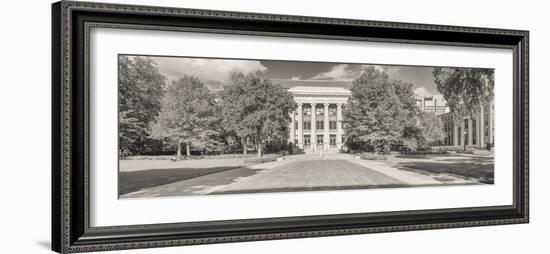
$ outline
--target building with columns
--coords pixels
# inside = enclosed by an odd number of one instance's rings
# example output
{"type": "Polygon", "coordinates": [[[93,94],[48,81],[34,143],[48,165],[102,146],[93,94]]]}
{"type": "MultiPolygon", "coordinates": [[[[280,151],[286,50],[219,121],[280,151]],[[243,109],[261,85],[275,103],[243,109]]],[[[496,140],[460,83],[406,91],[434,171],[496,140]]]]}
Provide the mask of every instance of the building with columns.
{"type": "Polygon", "coordinates": [[[489,109],[482,106],[480,112],[474,117],[467,116],[457,121],[456,122],[451,113],[439,115],[442,120],[444,127],[444,131],[446,135],[445,139],[441,145],[448,146],[463,146],[481,148],[486,148],[487,143],[488,144],[494,145],[494,103],[491,101],[489,109]]]}
{"type": "Polygon", "coordinates": [[[351,91],[345,88],[337,87],[296,86],[289,89],[292,94],[297,105],[297,110],[291,113],[291,121],[288,128],[288,140],[307,153],[312,152],[338,152],[344,143],[344,131],[342,125],[342,110],[351,95],[351,91]]]}
{"type": "MultiPolygon", "coordinates": [[[[291,121],[287,129],[288,142],[294,144],[297,148],[302,149],[307,153],[325,152],[330,153],[337,152],[345,145],[344,130],[342,124],[343,117],[342,111],[352,93],[349,89],[338,87],[296,86],[288,89],[297,104],[297,109],[290,114],[291,121]]],[[[454,146],[464,146],[480,148],[485,148],[487,143],[494,144],[494,104],[488,109],[482,107],[481,111],[475,118],[467,117],[455,122],[451,112],[442,96],[437,95],[428,97],[417,97],[417,104],[422,112],[434,113],[442,120],[445,136],[445,140],[433,145],[454,146]]]]}

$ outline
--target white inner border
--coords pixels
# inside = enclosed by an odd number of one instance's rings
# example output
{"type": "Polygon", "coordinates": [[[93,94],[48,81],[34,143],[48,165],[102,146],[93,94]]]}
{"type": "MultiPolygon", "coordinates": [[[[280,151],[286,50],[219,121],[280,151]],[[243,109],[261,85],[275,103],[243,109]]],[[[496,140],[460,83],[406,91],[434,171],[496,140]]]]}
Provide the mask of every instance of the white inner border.
{"type": "Polygon", "coordinates": [[[502,49],[418,45],[311,39],[249,36],[180,32],[153,31],[92,28],[90,35],[90,213],[90,226],[105,226],[162,223],[295,216],[374,212],[504,205],[511,205],[513,194],[513,144],[512,140],[513,116],[513,61],[512,50],[502,49]],[[122,53],[131,54],[286,60],[406,65],[453,66],[495,68],[495,185],[428,187],[285,193],[220,195],[117,200],[117,114],[117,56],[122,53]]]}

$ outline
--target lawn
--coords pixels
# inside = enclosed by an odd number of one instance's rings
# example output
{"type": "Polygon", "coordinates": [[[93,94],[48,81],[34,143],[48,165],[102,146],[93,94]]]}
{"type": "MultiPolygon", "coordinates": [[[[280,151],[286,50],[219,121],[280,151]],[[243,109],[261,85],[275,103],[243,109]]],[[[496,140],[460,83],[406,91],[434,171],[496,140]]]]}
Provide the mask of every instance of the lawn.
{"type": "Polygon", "coordinates": [[[157,186],[176,182],[202,176],[221,172],[249,165],[252,165],[243,158],[238,158],[234,159],[222,159],[200,160],[187,160],[174,162],[167,160],[120,160],[119,171],[119,195],[121,195],[140,190],[157,186]]]}
{"type": "Polygon", "coordinates": [[[136,191],[161,185],[172,183],[197,177],[221,172],[238,168],[239,166],[230,166],[226,167],[196,168],[178,168],[156,169],[145,170],[126,172],[119,172],[119,195],[122,195],[136,191]]]}
{"type": "Polygon", "coordinates": [[[398,169],[414,171],[418,173],[447,174],[469,179],[473,179],[481,183],[494,184],[494,160],[492,157],[471,155],[460,155],[455,154],[451,155],[428,156],[421,158],[409,158],[402,156],[391,156],[388,162],[394,164],[398,169]]]}

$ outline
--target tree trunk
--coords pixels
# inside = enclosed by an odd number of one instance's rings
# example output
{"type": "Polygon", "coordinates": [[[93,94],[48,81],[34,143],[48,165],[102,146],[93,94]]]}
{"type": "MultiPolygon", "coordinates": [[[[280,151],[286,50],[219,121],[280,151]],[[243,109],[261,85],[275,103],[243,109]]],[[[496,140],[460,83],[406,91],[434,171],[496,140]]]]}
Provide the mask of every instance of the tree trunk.
{"type": "Polygon", "coordinates": [[[189,142],[186,142],[186,152],[187,156],[188,156],[192,155],[190,153],[190,146],[189,142]]]}
{"type": "Polygon", "coordinates": [[[257,155],[258,158],[262,157],[262,147],[261,142],[257,142],[258,150],[257,148],[258,153],[258,157],[257,155]]]}
{"type": "Polygon", "coordinates": [[[177,141],[177,150],[176,159],[179,160],[181,156],[181,142],[179,141],[177,141]]]}
{"type": "Polygon", "coordinates": [[[244,137],[242,139],[243,150],[243,154],[247,154],[247,139],[248,138],[244,137]]]}

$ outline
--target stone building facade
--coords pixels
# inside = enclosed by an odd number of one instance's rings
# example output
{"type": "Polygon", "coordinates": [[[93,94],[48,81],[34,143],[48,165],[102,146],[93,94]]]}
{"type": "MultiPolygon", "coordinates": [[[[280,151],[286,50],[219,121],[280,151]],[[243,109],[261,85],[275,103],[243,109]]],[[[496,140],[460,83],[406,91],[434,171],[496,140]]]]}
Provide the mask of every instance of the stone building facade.
{"type": "Polygon", "coordinates": [[[494,103],[491,103],[489,108],[482,107],[479,113],[474,117],[467,116],[457,121],[456,122],[451,113],[439,115],[442,120],[446,136],[441,145],[448,146],[463,146],[481,148],[486,148],[488,144],[494,145],[494,103]]]}
{"type": "MultiPolygon", "coordinates": [[[[349,89],[338,87],[300,86],[296,86],[288,89],[297,104],[297,110],[290,113],[291,121],[286,131],[288,142],[307,153],[325,152],[329,153],[338,152],[345,144],[344,129],[342,125],[343,116],[342,112],[347,103],[351,93],[349,89]]],[[[475,118],[465,117],[459,121],[455,121],[442,96],[438,95],[427,97],[417,97],[417,104],[422,112],[435,113],[442,121],[445,134],[445,139],[433,145],[442,146],[463,146],[485,148],[487,144],[494,144],[494,104],[488,109],[484,108],[475,118]]]]}
{"type": "Polygon", "coordinates": [[[289,89],[292,94],[297,105],[297,110],[291,113],[291,121],[288,128],[289,131],[288,140],[307,153],[310,152],[337,152],[344,145],[344,131],[342,125],[342,110],[351,95],[351,90],[339,87],[319,87],[297,86],[289,89]]]}

